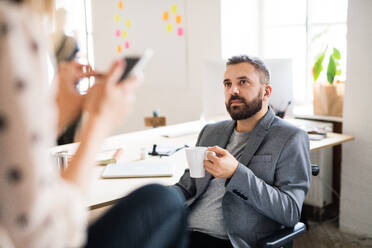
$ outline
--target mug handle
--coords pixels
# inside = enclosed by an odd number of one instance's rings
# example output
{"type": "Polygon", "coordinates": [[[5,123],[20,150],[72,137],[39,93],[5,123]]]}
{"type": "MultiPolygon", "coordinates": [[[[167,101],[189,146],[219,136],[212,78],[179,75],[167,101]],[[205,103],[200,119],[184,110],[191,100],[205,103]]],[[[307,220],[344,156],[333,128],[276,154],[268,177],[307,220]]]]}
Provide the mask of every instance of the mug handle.
{"type": "Polygon", "coordinates": [[[208,149],[205,153],[205,155],[204,160],[208,160],[207,155],[210,153],[214,154],[216,157],[216,153],[212,151],[208,151],[208,149]]]}

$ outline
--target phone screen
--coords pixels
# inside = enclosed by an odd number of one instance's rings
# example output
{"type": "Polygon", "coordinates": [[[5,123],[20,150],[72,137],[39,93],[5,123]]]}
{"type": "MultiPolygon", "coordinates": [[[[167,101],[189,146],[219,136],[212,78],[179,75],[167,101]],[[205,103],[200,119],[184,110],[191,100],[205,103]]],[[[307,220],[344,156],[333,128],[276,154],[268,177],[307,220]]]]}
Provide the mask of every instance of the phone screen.
{"type": "Polygon", "coordinates": [[[140,57],[125,57],[124,59],[126,63],[126,66],[124,71],[121,77],[120,76],[119,82],[123,81],[128,75],[132,70],[136,64],[137,64],[140,59],[140,57]]]}

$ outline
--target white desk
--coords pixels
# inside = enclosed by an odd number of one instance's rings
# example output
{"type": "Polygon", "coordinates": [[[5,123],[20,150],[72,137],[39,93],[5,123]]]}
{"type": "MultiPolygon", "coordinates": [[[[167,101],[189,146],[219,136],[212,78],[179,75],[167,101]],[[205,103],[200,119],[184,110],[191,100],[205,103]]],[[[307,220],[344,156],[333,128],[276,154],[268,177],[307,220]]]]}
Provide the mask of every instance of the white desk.
{"type": "Polygon", "coordinates": [[[340,124],[343,120],[343,117],[331,116],[319,115],[315,115],[313,111],[313,106],[311,105],[306,105],[304,106],[294,106],[293,111],[293,116],[296,118],[306,119],[313,120],[327,121],[334,122],[340,122],[340,124]]]}
{"type": "MultiPolygon", "coordinates": [[[[154,144],[182,144],[195,145],[198,134],[204,123],[198,121],[192,122],[148,130],[119,135],[108,138],[103,145],[103,149],[110,149],[122,147],[124,150],[124,154],[122,160],[129,161],[138,159],[140,154],[140,148],[144,146],[150,147],[154,144]],[[186,127],[195,131],[194,133],[177,137],[169,138],[163,137],[162,134],[171,130],[179,129],[183,131],[186,127]]],[[[181,150],[170,157],[165,159],[171,159],[175,167],[175,173],[174,177],[144,178],[114,179],[103,179],[100,177],[105,167],[97,165],[93,169],[94,175],[91,192],[88,202],[89,209],[95,209],[110,205],[120,198],[137,188],[146,184],[153,183],[157,183],[165,185],[171,185],[177,182],[182,175],[187,165],[184,150],[181,150]]],[[[352,136],[333,133],[328,133],[328,138],[318,141],[310,141],[310,148],[312,151],[341,144],[348,141],[353,140],[352,136]]],[[[77,148],[77,144],[68,144],[70,145],[59,146],[52,148],[52,152],[67,150],[71,151],[77,148]]]]}

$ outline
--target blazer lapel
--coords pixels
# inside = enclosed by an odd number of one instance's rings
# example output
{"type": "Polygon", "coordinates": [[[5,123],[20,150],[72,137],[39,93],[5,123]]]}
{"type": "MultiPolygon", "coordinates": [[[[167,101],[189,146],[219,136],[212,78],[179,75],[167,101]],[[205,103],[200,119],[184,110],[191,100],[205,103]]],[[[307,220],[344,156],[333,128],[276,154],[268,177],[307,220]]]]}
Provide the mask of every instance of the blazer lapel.
{"type": "Polygon", "coordinates": [[[224,126],[220,127],[210,138],[209,136],[204,144],[203,142],[203,146],[214,146],[216,145],[220,147],[225,149],[232,134],[236,125],[236,122],[234,121],[227,121],[224,126]]]}
{"type": "Polygon", "coordinates": [[[248,140],[245,146],[243,154],[241,157],[239,162],[245,165],[249,164],[249,163],[253,156],[256,152],[264,139],[269,130],[270,127],[275,118],[275,114],[272,111],[270,107],[265,115],[259,122],[252,131],[252,135],[248,140]]]}
{"type": "Polygon", "coordinates": [[[247,165],[250,161],[255,153],[262,142],[267,132],[264,128],[263,131],[260,127],[248,140],[245,146],[244,151],[241,157],[239,162],[245,165],[247,165]]]}

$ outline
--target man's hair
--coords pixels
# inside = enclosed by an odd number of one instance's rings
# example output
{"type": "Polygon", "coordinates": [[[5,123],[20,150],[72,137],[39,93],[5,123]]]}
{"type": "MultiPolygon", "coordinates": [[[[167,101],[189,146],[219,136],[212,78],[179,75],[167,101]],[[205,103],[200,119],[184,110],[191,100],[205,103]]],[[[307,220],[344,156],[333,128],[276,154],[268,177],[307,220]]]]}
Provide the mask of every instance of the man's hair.
{"type": "Polygon", "coordinates": [[[229,58],[226,64],[226,66],[242,63],[248,63],[255,67],[255,68],[261,75],[260,80],[262,84],[269,84],[270,82],[270,72],[269,70],[262,60],[256,57],[252,57],[247,55],[237,55],[239,56],[234,56],[229,58]]]}

